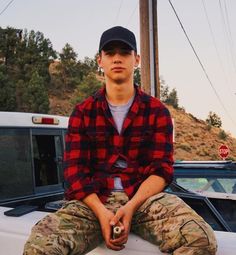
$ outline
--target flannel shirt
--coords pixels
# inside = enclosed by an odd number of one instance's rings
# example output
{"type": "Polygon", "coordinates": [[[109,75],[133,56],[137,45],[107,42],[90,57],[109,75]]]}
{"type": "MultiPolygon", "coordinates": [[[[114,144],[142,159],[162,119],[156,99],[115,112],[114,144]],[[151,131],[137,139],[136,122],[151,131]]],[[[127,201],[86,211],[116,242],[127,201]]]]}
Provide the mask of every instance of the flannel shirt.
{"type": "Polygon", "coordinates": [[[150,175],[157,175],[163,177],[168,184],[172,181],[173,175],[173,144],[172,139],[173,127],[171,118],[168,110],[157,98],[151,97],[135,86],[136,92],[134,100],[124,121],[121,133],[120,135],[117,130],[105,96],[105,87],[101,89],[94,95],[90,97],[80,104],[77,104],[69,120],[68,132],[66,136],[66,146],[64,156],[65,195],[68,200],[74,199],[81,200],[91,193],[96,193],[104,203],[114,187],[114,177],[120,177],[125,191],[130,198],[134,195],[141,183],[150,175]],[[127,168],[123,169],[114,167],[114,164],[119,157],[127,161],[127,168]]]}

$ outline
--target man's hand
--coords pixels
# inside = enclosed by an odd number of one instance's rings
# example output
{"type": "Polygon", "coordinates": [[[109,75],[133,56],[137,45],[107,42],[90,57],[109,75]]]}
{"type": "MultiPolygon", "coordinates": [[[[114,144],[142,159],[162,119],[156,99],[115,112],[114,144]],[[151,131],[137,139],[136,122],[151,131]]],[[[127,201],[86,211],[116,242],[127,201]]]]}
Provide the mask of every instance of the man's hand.
{"type": "Polygon", "coordinates": [[[95,192],[83,198],[83,202],[94,212],[100,223],[101,228],[103,237],[105,241],[107,247],[113,250],[122,250],[125,246],[123,245],[127,242],[130,229],[131,223],[134,212],[150,197],[161,192],[164,188],[166,184],[164,178],[155,175],[151,175],[142,183],[137,191],[133,197],[125,205],[118,209],[115,215],[112,211],[108,210],[100,200],[95,192]],[[120,226],[122,230],[121,234],[117,239],[112,239],[112,226],[120,226]]]}
{"type": "MultiPolygon", "coordinates": [[[[124,249],[123,240],[122,238],[121,242],[115,242],[112,239],[112,227],[111,222],[114,218],[115,216],[113,212],[105,208],[103,208],[98,215],[98,217],[100,224],[103,236],[105,242],[107,247],[110,249],[118,251],[124,249]]],[[[116,225],[121,227],[123,233],[124,227],[119,220],[118,220],[116,225]]],[[[120,238],[116,239],[115,240],[120,240],[120,238]]]]}
{"type": "Polygon", "coordinates": [[[132,218],[134,213],[134,209],[131,203],[128,202],[127,204],[118,209],[116,213],[110,222],[110,225],[114,227],[115,226],[120,226],[121,224],[121,234],[118,238],[111,240],[111,243],[114,245],[119,246],[123,246],[124,249],[124,244],[127,243],[131,225],[132,218]]]}
{"type": "MultiPolygon", "coordinates": [[[[113,212],[107,209],[95,193],[92,193],[84,198],[83,201],[94,213],[99,221],[102,232],[103,237],[107,247],[111,249],[116,251],[120,250],[124,248],[124,245],[120,244],[115,244],[111,242],[112,240],[112,226],[110,223],[111,221],[114,217],[115,216],[113,212]]],[[[122,229],[123,230],[124,228],[122,224],[118,221],[117,220],[117,225],[119,225],[122,229]]]]}

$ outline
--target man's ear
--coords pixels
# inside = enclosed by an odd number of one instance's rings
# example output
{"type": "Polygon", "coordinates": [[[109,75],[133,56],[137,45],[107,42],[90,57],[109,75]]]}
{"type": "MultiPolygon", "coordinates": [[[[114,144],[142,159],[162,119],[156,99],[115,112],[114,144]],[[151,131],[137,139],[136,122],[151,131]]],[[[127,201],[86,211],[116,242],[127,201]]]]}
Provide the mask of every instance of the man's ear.
{"type": "Polygon", "coordinates": [[[97,62],[99,67],[101,67],[101,54],[100,52],[97,56],[97,62]]]}
{"type": "Polygon", "coordinates": [[[140,55],[136,54],[135,59],[135,67],[138,67],[140,62],[140,55]]]}

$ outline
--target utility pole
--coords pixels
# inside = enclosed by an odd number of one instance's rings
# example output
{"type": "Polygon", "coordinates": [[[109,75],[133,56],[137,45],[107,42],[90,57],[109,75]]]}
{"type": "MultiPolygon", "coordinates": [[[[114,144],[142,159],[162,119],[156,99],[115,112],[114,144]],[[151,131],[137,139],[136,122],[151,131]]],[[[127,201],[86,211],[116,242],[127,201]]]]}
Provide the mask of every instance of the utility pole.
{"type": "Polygon", "coordinates": [[[158,49],[158,44],[157,21],[157,0],[139,0],[140,14],[140,37],[141,43],[140,41],[141,64],[141,81],[142,87],[145,92],[155,97],[160,98],[160,85],[159,72],[158,49]]]}

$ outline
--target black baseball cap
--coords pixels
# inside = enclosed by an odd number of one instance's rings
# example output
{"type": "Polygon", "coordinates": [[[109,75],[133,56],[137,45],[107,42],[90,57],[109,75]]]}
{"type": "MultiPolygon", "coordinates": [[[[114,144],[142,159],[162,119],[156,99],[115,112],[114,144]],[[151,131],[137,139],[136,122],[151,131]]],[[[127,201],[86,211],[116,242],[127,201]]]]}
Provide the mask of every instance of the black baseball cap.
{"type": "Polygon", "coordinates": [[[115,26],[103,32],[103,33],[100,39],[99,50],[100,53],[104,47],[109,43],[115,41],[120,41],[126,44],[133,50],[136,52],[137,52],[136,39],[134,33],[127,29],[123,27],[119,26],[115,26]]]}

